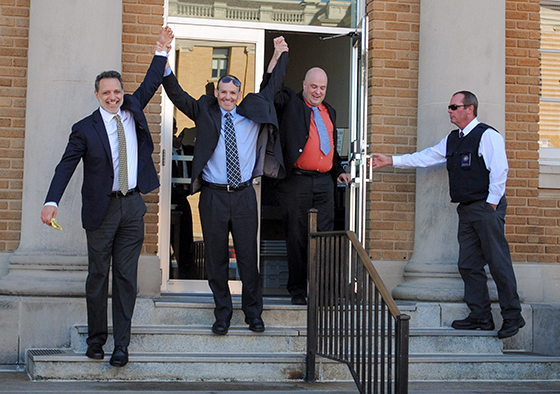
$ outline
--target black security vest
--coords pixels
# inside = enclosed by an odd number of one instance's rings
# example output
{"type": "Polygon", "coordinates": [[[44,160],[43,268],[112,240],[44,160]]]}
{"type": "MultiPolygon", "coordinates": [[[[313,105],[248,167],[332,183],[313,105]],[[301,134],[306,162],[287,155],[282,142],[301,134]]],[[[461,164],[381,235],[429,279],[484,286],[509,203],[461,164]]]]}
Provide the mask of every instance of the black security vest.
{"type": "Polygon", "coordinates": [[[486,199],[488,195],[489,181],[489,172],[487,169],[483,158],[479,156],[478,151],[482,135],[486,130],[490,128],[489,132],[498,132],[484,123],[480,123],[466,136],[462,138],[459,137],[459,130],[455,130],[450,133],[447,140],[446,155],[451,201],[459,203],[466,203],[479,200],[486,199]]]}

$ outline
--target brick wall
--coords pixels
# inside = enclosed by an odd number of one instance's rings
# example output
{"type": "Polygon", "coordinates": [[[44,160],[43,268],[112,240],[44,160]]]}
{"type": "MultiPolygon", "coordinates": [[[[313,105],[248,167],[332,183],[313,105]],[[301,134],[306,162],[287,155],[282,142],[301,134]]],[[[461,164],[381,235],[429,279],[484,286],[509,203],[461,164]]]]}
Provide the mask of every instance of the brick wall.
{"type": "MultiPolygon", "coordinates": [[[[27,76],[27,58],[30,0],[0,0],[0,185],[0,252],[15,251],[19,244],[21,224],[21,206],[23,183],[23,162],[25,130],[25,115],[27,76]]],[[[164,0],[123,0],[123,77],[125,84],[125,91],[131,92],[139,86],[151,60],[159,29],[163,22],[164,0]]],[[[145,197],[148,207],[146,218],[146,238],[143,252],[156,253],[158,237],[158,196],[157,191],[145,197]]],[[[161,94],[157,94],[145,110],[152,131],[155,145],[154,160],[159,164],[159,152],[161,113],[161,94]]]]}
{"type": "Polygon", "coordinates": [[[0,0],[0,252],[16,250],[19,244],[21,227],[21,206],[23,183],[23,163],[25,128],[25,115],[27,76],[27,58],[29,14],[29,0],[0,0]]]}
{"type": "MultiPolygon", "coordinates": [[[[140,85],[152,59],[160,28],[163,24],[164,0],[123,0],[123,36],[122,73],[125,91],[131,93],[140,85]]],[[[158,190],[144,196],[148,211],[145,217],[146,234],[142,253],[156,254],[158,250],[158,223],[159,199],[158,190]]],[[[161,107],[161,87],[145,109],[145,111],[154,143],[154,152],[153,157],[158,173],[160,163],[161,107]]]]}
{"type": "MultiPolygon", "coordinates": [[[[510,169],[506,192],[509,204],[506,231],[514,262],[559,262],[560,210],[558,195],[539,191],[538,136],[540,73],[540,29],[539,0],[506,0],[506,145],[510,169]]],[[[416,150],[416,112],[418,52],[419,1],[377,0],[369,3],[370,27],[370,100],[369,104],[370,142],[373,150],[390,155],[408,153],[416,150]]],[[[386,168],[376,171],[373,184],[369,185],[367,249],[373,259],[388,260],[408,260],[413,252],[414,221],[415,173],[407,170],[386,168]]]]}
{"type": "MultiPolygon", "coordinates": [[[[547,221],[541,218],[543,213],[539,206],[539,193],[538,134],[540,79],[540,29],[539,0],[506,0],[506,147],[510,168],[506,192],[508,199],[508,215],[506,219],[506,234],[509,241],[513,260],[519,262],[529,262],[550,261],[552,256],[547,254],[546,242],[558,243],[556,237],[545,239],[546,227],[541,225],[547,221]]],[[[556,261],[556,256],[551,260],[556,261]]]]}
{"type": "MultiPolygon", "coordinates": [[[[368,4],[370,19],[369,109],[370,133],[369,141],[371,150],[390,155],[407,153],[416,150],[416,137],[419,28],[420,0],[376,0],[368,4]]],[[[415,172],[410,170],[395,170],[390,167],[375,171],[373,183],[368,185],[368,216],[366,222],[368,238],[366,248],[374,260],[409,260],[413,252],[415,209],[415,172]]]]}

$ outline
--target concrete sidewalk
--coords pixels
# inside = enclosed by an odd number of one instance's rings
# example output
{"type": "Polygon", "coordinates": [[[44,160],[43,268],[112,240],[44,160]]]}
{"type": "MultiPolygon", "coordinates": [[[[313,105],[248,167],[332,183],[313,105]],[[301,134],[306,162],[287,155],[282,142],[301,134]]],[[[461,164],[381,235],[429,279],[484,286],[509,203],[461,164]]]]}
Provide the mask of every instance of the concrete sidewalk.
{"type": "MultiPolygon", "coordinates": [[[[65,381],[31,381],[26,373],[21,371],[5,371],[0,373],[0,393],[23,394],[49,393],[56,394],[122,393],[150,394],[157,393],[173,394],[178,393],[201,394],[239,394],[243,393],[276,394],[322,393],[327,394],[355,394],[359,392],[353,383],[346,382],[320,383],[311,384],[300,382],[258,383],[218,382],[87,382],[65,381]]],[[[409,394],[545,394],[560,393],[560,381],[502,382],[484,382],[410,382],[409,387],[409,394]]]]}

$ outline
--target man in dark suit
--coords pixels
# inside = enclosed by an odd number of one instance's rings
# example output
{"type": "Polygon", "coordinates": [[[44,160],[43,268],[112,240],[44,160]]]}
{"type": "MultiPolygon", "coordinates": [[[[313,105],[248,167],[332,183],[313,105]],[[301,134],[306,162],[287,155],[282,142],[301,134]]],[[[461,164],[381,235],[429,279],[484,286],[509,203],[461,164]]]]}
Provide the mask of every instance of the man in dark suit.
{"type": "Polygon", "coordinates": [[[242,286],[242,309],[250,331],[261,332],[266,329],[261,317],[263,305],[259,274],[257,264],[257,237],[258,217],[256,197],[252,184],[252,179],[261,175],[278,176],[282,171],[281,149],[274,139],[278,123],[273,104],[274,95],[282,85],[288,62],[288,48],[283,38],[279,37],[275,41],[275,54],[278,64],[273,70],[269,87],[258,94],[250,94],[237,106],[242,94],[240,81],[230,74],[219,79],[214,98],[204,94],[197,101],[181,88],[173,73],[165,77],[163,83],[167,94],[176,107],[196,123],[197,133],[192,174],[192,192],[201,191],[199,207],[205,246],[205,263],[210,287],[214,295],[216,320],[212,327],[213,332],[224,336],[228,331],[233,311],[228,282],[229,255],[228,246],[229,232],[232,234],[242,286]]]}
{"type": "Polygon", "coordinates": [[[88,250],[88,276],[86,282],[86,296],[88,319],[87,357],[97,359],[104,359],[103,346],[106,342],[108,333],[107,320],[108,281],[111,262],[113,272],[112,299],[114,342],[115,347],[110,362],[114,366],[121,367],[127,364],[131,325],[137,290],[137,268],[144,237],[144,223],[143,218],[147,208],[139,193],[148,193],[160,186],[152,157],[153,143],[143,110],[160,85],[167,59],[165,48],[165,36],[160,33],[154,58],[141,85],[132,95],[124,94],[122,79],[117,71],[106,71],[97,76],[95,83],[95,96],[101,106],[89,116],[73,125],[66,149],[55,171],[41,214],[42,221],[49,226],[56,216],[59,202],[79,162],[83,161],[82,208],[82,223],[86,231],[88,250]]]}
{"type": "MultiPolygon", "coordinates": [[[[287,176],[277,183],[277,194],[282,209],[286,238],[289,276],[287,286],[292,298],[292,304],[305,305],[307,293],[307,278],[308,210],[312,208],[318,209],[318,221],[317,226],[319,231],[332,231],[334,224],[334,197],[336,182],[348,184],[350,178],[341,165],[341,159],[337,152],[336,121],[336,111],[324,101],[328,81],[327,74],[317,66],[308,71],[303,82],[303,91],[297,94],[291,88],[285,87],[275,96],[275,104],[280,123],[280,135],[283,157],[287,176]]],[[[267,85],[270,75],[267,74],[260,88],[267,85]]]]}

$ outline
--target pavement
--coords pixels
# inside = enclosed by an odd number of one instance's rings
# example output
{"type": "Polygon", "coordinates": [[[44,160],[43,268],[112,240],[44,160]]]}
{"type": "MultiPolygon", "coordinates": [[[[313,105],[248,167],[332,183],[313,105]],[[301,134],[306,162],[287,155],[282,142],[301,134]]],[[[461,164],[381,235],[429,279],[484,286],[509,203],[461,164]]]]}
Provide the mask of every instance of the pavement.
{"type": "MultiPolygon", "coordinates": [[[[321,383],[287,382],[267,383],[255,382],[143,382],[41,381],[31,381],[26,372],[17,370],[5,370],[0,372],[0,393],[23,394],[51,393],[56,394],[122,393],[151,394],[161,393],[172,394],[176,393],[201,394],[240,394],[244,393],[277,394],[321,393],[328,394],[357,394],[358,390],[353,382],[335,382],[321,383]]],[[[514,381],[502,382],[498,381],[456,382],[409,382],[409,394],[548,394],[555,393],[560,394],[560,380],[558,381],[514,381]]]]}

